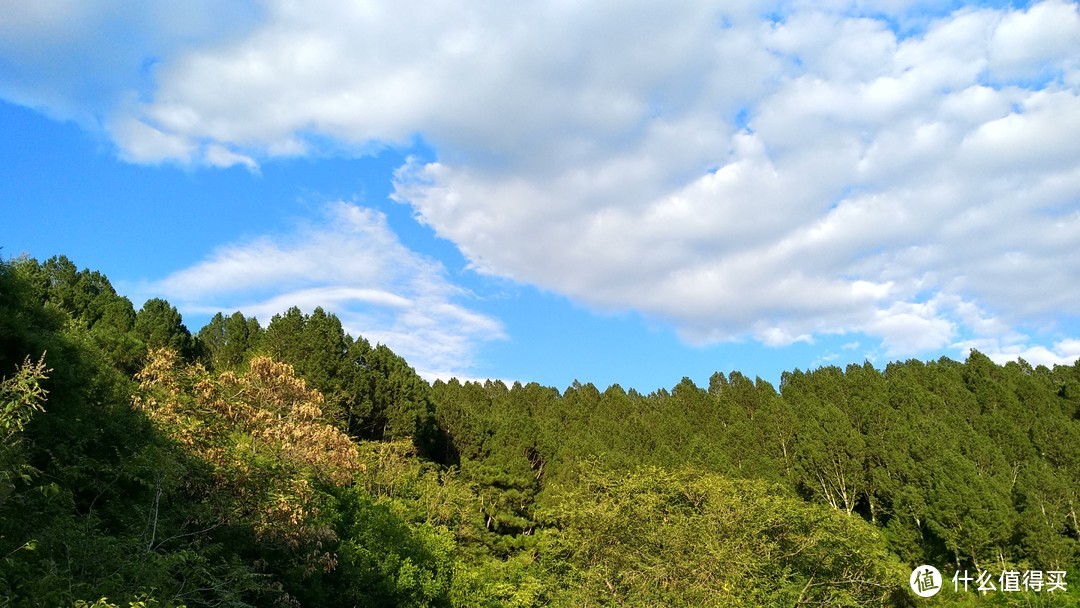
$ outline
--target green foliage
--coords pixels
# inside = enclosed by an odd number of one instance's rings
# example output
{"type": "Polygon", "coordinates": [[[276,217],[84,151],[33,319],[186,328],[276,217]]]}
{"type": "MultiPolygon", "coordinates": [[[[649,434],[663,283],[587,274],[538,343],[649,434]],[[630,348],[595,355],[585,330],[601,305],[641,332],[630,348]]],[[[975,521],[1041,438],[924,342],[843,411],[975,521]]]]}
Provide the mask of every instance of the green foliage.
{"type": "Polygon", "coordinates": [[[162,604],[155,598],[140,594],[137,598],[129,601],[124,607],[110,602],[107,597],[103,597],[91,603],[83,600],[74,601],[73,608],[186,608],[182,605],[168,604],[162,604]]]}
{"type": "MultiPolygon", "coordinates": [[[[1078,504],[1080,440],[1076,398],[1068,399],[1077,367],[1038,370],[1018,364],[998,366],[975,352],[966,364],[951,361],[895,363],[882,372],[868,365],[784,374],[781,394],[762,381],[753,382],[738,373],[714,375],[706,392],[686,379],[672,390],[645,396],[613,387],[602,393],[590,385],[574,384],[562,395],[545,388],[436,382],[431,391],[437,419],[452,450],[459,455],[463,475],[498,515],[523,516],[534,529],[533,503],[544,502],[548,484],[575,484],[577,464],[588,458],[600,470],[617,472],[648,465],[674,470],[687,464],[732,478],[759,479],[781,484],[809,500],[870,521],[882,530],[889,547],[909,565],[958,563],[973,566],[1002,560],[1055,568],[1078,562],[1080,538],[1073,514],[1078,504]],[[536,484],[522,500],[531,475],[536,484]],[[509,505],[524,505],[523,511],[506,510],[509,505]]],[[[512,539],[522,529],[507,525],[506,532],[512,539]]],[[[487,542],[491,551],[509,545],[487,542]]]]}
{"type": "Polygon", "coordinates": [[[143,306],[135,316],[134,331],[146,346],[152,349],[161,348],[166,348],[174,350],[187,360],[193,359],[197,353],[197,344],[182,321],[182,317],[175,307],[171,305],[165,300],[158,298],[154,298],[145,302],[143,306]]]}
{"type": "Polygon", "coordinates": [[[93,320],[97,299],[89,298],[69,264],[46,264],[44,268],[31,261],[21,260],[0,266],[0,320],[17,319],[18,323],[0,323],[0,362],[27,361],[18,373],[4,382],[6,428],[5,451],[18,446],[18,460],[35,473],[14,480],[0,506],[0,606],[70,606],[79,599],[109,597],[120,605],[140,601],[139,590],[151,590],[164,605],[203,605],[207,598],[239,607],[239,595],[255,586],[251,571],[236,562],[210,558],[222,546],[194,527],[202,506],[189,498],[185,485],[203,474],[130,407],[131,385],[86,326],[107,319],[107,311],[93,320]],[[46,271],[61,275],[54,282],[46,271]],[[52,369],[45,378],[45,363],[52,369]]]}
{"type": "MultiPolygon", "coordinates": [[[[562,391],[533,383],[425,382],[392,350],[346,334],[337,317],[318,308],[309,316],[295,308],[275,317],[264,331],[253,317],[216,315],[193,339],[175,308],[163,300],[149,300],[138,313],[101,276],[58,256],[42,264],[29,258],[0,263],[0,606],[493,606],[912,606],[906,585],[911,566],[929,562],[950,573],[954,568],[1080,570],[1080,366],[1033,367],[1022,361],[999,366],[975,351],[966,361],[896,362],[879,371],[869,364],[785,373],[779,388],[736,372],[713,374],[706,389],[688,379],[652,394],[576,382],[562,391]]],[[[925,605],[1006,606],[1072,606],[1080,590],[1075,584],[1068,594],[942,594],[925,605]]]]}
{"type": "MultiPolygon", "coordinates": [[[[41,384],[47,377],[49,370],[45,368],[44,353],[35,364],[28,356],[13,376],[0,380],[0,507],[4,504],[18,483],[27,484],[31,482],[31,477],[36,471],[25,462],[25,457],[21,448],[21,433],[35,412],[45,411],[43,405],[48,391],[41,384]]],[[[18,549],[30,547],[26,544],[18,549]]]]}
{"type": "Polygon", "coordinates": [[[447,532],[438,530],[427,524],[410,525],[395,512],[392,502],[378,501],[358,487],[342,491],[335,508],[337,516],[334,526],[342,540],[337,549],[339,564],[335,575],[341,580],[335,601],[344,606],[398,607],[419,608],[449,606],[449,595],[453,572],[454,542],[447,532]]]}
{"type": "Polygon", "coordinates": [[[455,573],[451,594],[452,605],[462,607],[491,608],[530,608],[550,605],[550,593],[564,584],[560,579],[544,571],[532,554],[524,553],[505,559],[481,558],[478,563],[459,566],[455,573]]]}
{"type": "Polygon", "coordinates": [[[249,352],[254,350],[262,338],[263,330],[255,317],[246,318],[238,311],[227,317],[217,312],[209,323],[199,331],[197,337],[207,365],[210,369],[216,371],[235,370],[241,366],[249,352]]]}
{"type": "Polygon", "coordinates": [[[54,330],[64,327],[86,334],[82,337],[94,344],[111,364],[127,373],[133,373],[137,368],[146,345],[135,333],[135,312],[129,299],[118,295],[104,275],[85,269],[81,271],[66,257],[58,255],[40,264],[34,259],[21,258],[10,264],[10,271],[18,285],[16,289],[22,292],[22,302],[35,302],[28,312],[24,307],[22,314],[30,313],[29,326],[47,326],[54,330]]]}
{"type": "Polygon", "coordinates": [[[294,306],[283,314],[274,316],[261,339],[260,349],[275,359],[292,364],[300,375],[326,396],[328,411],[350,435],[359,439],[388,440],[409,438],[427,454],[433,452],[435,441],[435,429],[427,385],[405,361],[383,345],[372,346],[364,339],[354,339],[345,333],[338,318],[318,307],[309,317],[294,306]]]}
{"type": "Polygon", "coordinates": [[[45,365],[45,357],[43,353],[36,363],[31,361],[28,355],[14,375],[0,379],[0,445],[11,445],[26,426],[35,411],[44,411],[43,403],[46,399],[47,391],[42,385],[42,381],[46,380],[49,370],[45,365]]]}
{"type": "Polygon", "coordinates": [[[554,521],[560,533],[546,536],[540,554],[567,584],[555,594],[553,605],[718,606],[806,605],[861,606],[888,605],[903,594],[904,568],[887,551],[879,534],[863,521],[771,491],[761,482],[737,481],[693,470],[669,471],[651,467],[615,475],[586,470],[580,483],[560,494],[554,505],[542,514],[554,521]]]}
{"type": "Polygon", "coordinates": [[[72,261],[64,256],[56,256],[41,264],[32,259],[17,260],[16,271],[34,291],[34,298],[42,303],[62,311],[80,326],[87,328],[93,327],[104,315],[108,307],[119,298],[108,280],[99,272],[86,269],[79,271],[72,261]]]}

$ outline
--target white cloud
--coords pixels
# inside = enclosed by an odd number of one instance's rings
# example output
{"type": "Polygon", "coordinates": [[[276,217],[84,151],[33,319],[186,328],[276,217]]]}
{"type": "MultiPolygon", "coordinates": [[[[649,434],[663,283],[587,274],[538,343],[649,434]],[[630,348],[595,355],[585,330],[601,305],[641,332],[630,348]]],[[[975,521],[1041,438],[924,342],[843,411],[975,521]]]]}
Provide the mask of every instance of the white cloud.
{"type": "Polygon", "coordinates": [[[1030,79],[1046,77],[1048,73],[1064,70],[1076,71],[1080,64],[1076,51],[1080,43],[1080,12],[1076,3],[1063,0],[1051,0],[1034,5],[1025,11],[1013,12],[1004,17],[993,33],[990,56],[991,69],[996,76],[1005,79],[1030,79]]]}
{"type": "Polygon", "coordinates": [[[882,338],[882,344],[887,355],[896,356],[914,353],[939,350],[949,344],[956,334],[956,325],[951,321],[941,316],[935,303],[914,304],[901,302],[877,313],[876,318],[867,325],[864,331],[882,338]]]}
{"type": "Polygon", "coordinates": [[[389,346],[427,377],[447,377],[468,372],[475,363],[476,351],[482,342],[505,338],[501,323],[460,303],[469,295],[450,282],[442,265],[406,248],[397,239],[381,213],[344,203],[329,205],[324,221],[299,228],[294,234],[269,237],[223,247],[199,263],[142,289],[148,293],[162,294],[184,311],[207,313],[240,310],[266,324],[273,316],[295,305],[309,313],[318,306],[337,314],[348,332],[389,346]]]}
{"type": "MultiPolygon", "coordinates": [[[[149,91],[155,64],[202,45],[218,43],[228,37],[246,35],[261,11],[253,2],[220,3],[209,0],[162,0],[151,2],[136,0],[103,0],[92,2],[69,0],[0,0],[0,98],[39,109],[64,120],[73,119],[92,128],[114,121],[113,114],[149,91]]],[[[186,137],[184,133],[169,133],[173,136],[186,137]]],[[[115,120],[121,123],[127,122],[128,117],[115,120]]],[[[122,146],[133,159],[132,150],[122,146]]]]}
{"type": "MultiPolygon", "coordinates": [[[[187,139],[174,133],[164,132],[139,120],[124,118],[111,125],[110,132],[121,149],[121,156],[128,161],[142,163],[159,163],[165,161],[173,161],[190,162],[196,150],[196,146],[187,139]]],[[[207,160],[213,164],[212,159],[207,160]]]]}
{"type": "MultiPolygon", "coordinates": [[[[619,2],[503,4],[401,2],[391,5],[267,1],[259,21],[236,36],[217,35],[161,56],[150,77],[103,116],[123,154],[132,161],[255,165],[256,161],[317,151],[323,140],[358,154],[421,137],[436,149],[437,161],[412,160],[397,173],[395,196],[441,236],[456,243],[476,271],[538,285],[604,310],[637,310],[672,323],[686,340],[696,343],[750,338],[778,346],[827,334],[864,333],[896,357],[985,339],[1016,349],[1023,327],[1080,316],[1080,15],[1076,2],[1045,0],[1022,10],[970,4],[948,13],[925,0],[718,3],[692,0],[654,5],[619,2]]],[[[360,272],[331,261],[329,269],[306,267],[270,241],[220,253],[215,273],[181,272],[173,281],[263,285],[261,261],[277,258],[273,276],[291,280],[306,273],[360,272]]],[[[1042,346],[1064,357],[1070,349],[1042,346]]]]}
{"type": "Polygon", "coordinates": [[[236,165],[243,165],[250,171],[258,171],[257,163],[250,157],[234,152],[218,144],[213,144],[206,147],[205,154],[205,159],[208,164],[221,168],[225,168],[236,165]]]}
{"type": "Polygon", "coordinates": [[[967,341],[958,345],[965,352],[972,349],[980,351],[994,361],[1000,364],[1011,361],[1022,359],[1033,365],[1044,365],[1050,367],[1056,365],[1073,365],[1080,357],[1080,342],[1074,339],[1066,339],[1055,342],[1051,346],[1035,345],[1024,342],[1016,342],[989,340],[975,340],[967,341]]]}

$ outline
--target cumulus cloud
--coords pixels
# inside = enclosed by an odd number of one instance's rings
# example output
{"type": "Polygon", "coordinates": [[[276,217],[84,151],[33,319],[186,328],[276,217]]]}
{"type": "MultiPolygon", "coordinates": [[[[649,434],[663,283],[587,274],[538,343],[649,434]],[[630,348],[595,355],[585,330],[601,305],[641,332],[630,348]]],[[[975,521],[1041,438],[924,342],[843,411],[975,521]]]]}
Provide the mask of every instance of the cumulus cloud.
{"type": "Polygon", "coordinates": [[[995,75],[1004,79],[1033,79],[1042,78],[1067,70],[1073,73],[1080,65],[1080,59],[1075,52],[1080,44],[1080,17],[1074,4],[1063,0],[1038,3],[1024,11],[1016,11],[1004,16],[993,32],[989,60],[990,68],[995,75]]]}
{"type": "Polygon", "coordinates": [[[966,351],[972,349],[980,351],[999,364],[1022,359],[1033,365],[1043,365],[1047,366],[1062,365],[1073,365],[1080,357],[1080,342],[1074,339],[1065,339],[1055,342],[1050,346],[994,340],[972,340],[963,342],[959,345],[966,351]]]}
{"type": "Polygon", "coordinates": [[[186,311],[207,313],[240,310],[266,324],[273,316],[294,305],[310,313],[317,305],[337,314],[348,332],[389,346],[429,378],[446,377],[470,372],[480,343],[505,338],[500,322],[463,304],[471,296],[450,282],[442,265],[403,246],[388,226],[384,214],[346,203],[338,203],[328,206],[324,220],[298,228],[295,233],[258,239],[222,247],[203,261],[144,288],[144,292],[162,294],[186,311]]]}
{"type": "MultiPolygon", "coordinates": [[[[621,2],[505,4],[403,2],[389,5],[267,1],[257,22],[241,34],[181,49],[157,60],[142,93],[116,105],[103,119],[125,157],[137,162],[244,164],[315,151],[326,141],[358,153],[424,139],[436,150],[437,159],[412,159],[397,172],[394,197],[464,253],[474,270],[541,286],[604,310],[636,310],[670,322],[687,341],[697,343],[751,338],[775,346],[825,334],[867,334],[894,357],[971,343],[995,344],[994,352],[1040,348],[1057,357],[1071,354],[1067,337],[1050,346],[1027,345],[1018,329],[1080,315],[1080,9],[1075,1],[1046,0],[1021,9],[970,4],[946,12],[926,1],[742,2],[677,1],[654,6],[621,2]]],[[[274,255],[273,245],[251,244],[250,259],[220,260],[240,267],[274,255]]]]}
{"type": "MultiPolygon", "coordinates": [[[[0,0],[0,97],[16,103],[40,109],[59,119],[74,120],[93,128],[110,121],[121,108],[136,103],[152,84],[149,78],[158,62],[206,44],[215,44],[231,36],[246,35],[262,11],[252,2],[217,3],[210,0],[163,0],[148,3],[137,0],[103,0],[95,3],[75,0],[0,0]]],[[[186,157],[187,143],[172,150],[168,158],[186,157]]],[[[120,129],[132,131],[129,118],[120,119],[120,129]]],[[[140,161],[128,146],[121,143],[126,154],[140,161]]],[[[168,137],[186,139],[186,134],[164,133],[168,137]]],[[[151,145],[130,140],[136,147],[151,145]]],[[[152,139],[158,136],[148,131],[143,132],[152,139]]]]}

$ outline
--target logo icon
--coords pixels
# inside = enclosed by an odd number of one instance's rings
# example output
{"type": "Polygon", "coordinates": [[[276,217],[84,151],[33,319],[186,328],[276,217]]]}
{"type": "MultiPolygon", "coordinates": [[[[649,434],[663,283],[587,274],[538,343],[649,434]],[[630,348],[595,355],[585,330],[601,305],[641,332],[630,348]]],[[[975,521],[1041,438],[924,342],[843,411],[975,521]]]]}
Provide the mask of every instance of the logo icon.
{"type": "Polygon", "coordinates": [[[942,582],[942,577],[940,572],[935,567],[927,565],[921,565],[914,569],[911,574],[909,581],[910,586],[913,592],[920,597],[930,597],[935,595],[940,591],[942,582]]]}

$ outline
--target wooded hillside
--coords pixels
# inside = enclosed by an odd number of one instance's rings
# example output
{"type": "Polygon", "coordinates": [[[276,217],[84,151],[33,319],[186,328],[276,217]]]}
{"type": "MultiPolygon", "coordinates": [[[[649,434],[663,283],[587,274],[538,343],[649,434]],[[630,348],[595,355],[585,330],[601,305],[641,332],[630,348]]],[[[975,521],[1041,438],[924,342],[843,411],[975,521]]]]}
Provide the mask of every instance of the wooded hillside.
{"type": "Polygon", "coordinates": [[[1022,361],[999,365],[975,351],[965,360],[912,361],[787,372],[778,386],[734,372],[714,374],[706,388],[685,379],[673,388],[645,395],[628,388],[576,383],[562,390],[535,384],[426,382],[391,349],[347,334],[333,313],[289,309],[262,327],[256,319],[223,312],[193,334],[170,303],[155,298],[137,309],[102,276],[61,258],[0,261],[0,607],[45,606],[518,606],[908,606],[961,605],[1080,606],[1080,366],[1032,367],[1022,361]],[[1067,589],[953,593],[953,572],[1066,572],[1067,589]],[[907,577],[918,564],[932,564],[944,573],[946,590],[932,599],[916,598],[907,577]]]}

